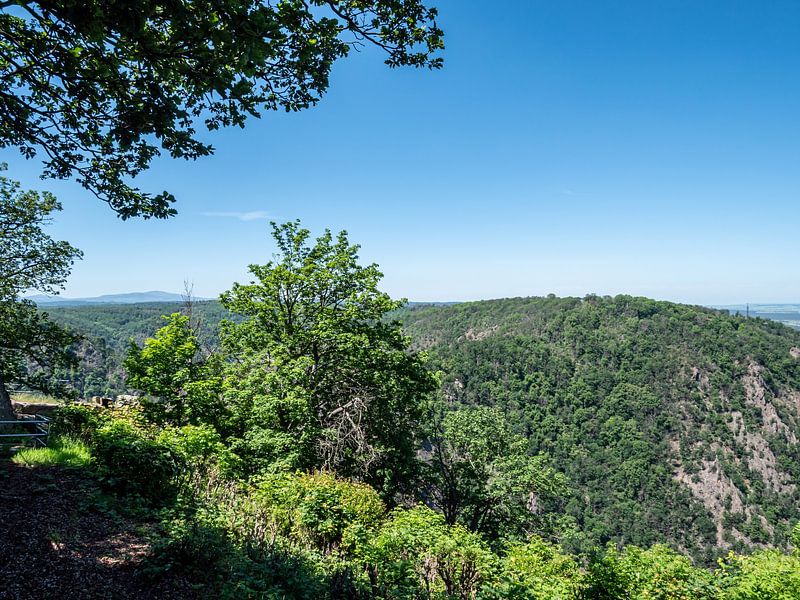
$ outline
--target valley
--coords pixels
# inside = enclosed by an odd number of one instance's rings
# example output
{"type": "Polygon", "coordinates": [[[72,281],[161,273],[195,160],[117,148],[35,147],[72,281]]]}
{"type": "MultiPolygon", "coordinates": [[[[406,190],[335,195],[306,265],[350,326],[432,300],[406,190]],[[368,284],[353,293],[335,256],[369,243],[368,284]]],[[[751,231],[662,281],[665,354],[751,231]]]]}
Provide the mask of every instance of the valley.
{"type": "MultiPolygon", "coordinates": [[[[577,553],[607,542],[647,546],[664,540],[709,565],[727,551],[786,545],[792,524],[800,518],[800,445],[800,333],[774,321],[715,310],[625,296],[587,298],[521,298],[436,306],[412,305],[388,315],[401,322],[415,349],[425,351],[442,379],[438,398],[447,411],[460,407],[491,406],[503,410],[516,431],[527,438],[531,454],[547,454],[570,481],[574,491],[561,508],[576,532],[565,543],[577,553]]],[[[87,335],[81,350],[87,366],[72,383],[87,396],[127,393],[121,362],[130,340],[140,343],[164,323],[160,315],[181,310],[181,304],[140,304],[46,308],[54,319],[87,335]]],[[[227,314],[217,302],[197,302],[194,307],[200,337],[208,348],[217,347],[218,323],[227,314]]]]}

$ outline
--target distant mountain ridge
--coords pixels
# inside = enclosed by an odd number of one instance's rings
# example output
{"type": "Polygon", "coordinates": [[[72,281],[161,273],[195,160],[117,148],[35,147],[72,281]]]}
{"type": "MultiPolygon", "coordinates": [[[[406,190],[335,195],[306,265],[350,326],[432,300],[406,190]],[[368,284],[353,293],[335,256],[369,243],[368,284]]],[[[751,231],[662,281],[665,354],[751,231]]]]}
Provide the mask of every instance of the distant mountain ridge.
{"type": "MultiPolygon", "coordinates": [[[[184,296],[180,294],[161,291],[149,291],[145,292],[135,292],[103,295],[95,297],[77,298],[69,298],[39,294],[25,297],[41,306],[69,306],[99,304],[129,304],[152,303],[171,303],[183,301],[184,296]]],[[[198,300],[207,300],[207,298],[194,298],[198,300]]]]}

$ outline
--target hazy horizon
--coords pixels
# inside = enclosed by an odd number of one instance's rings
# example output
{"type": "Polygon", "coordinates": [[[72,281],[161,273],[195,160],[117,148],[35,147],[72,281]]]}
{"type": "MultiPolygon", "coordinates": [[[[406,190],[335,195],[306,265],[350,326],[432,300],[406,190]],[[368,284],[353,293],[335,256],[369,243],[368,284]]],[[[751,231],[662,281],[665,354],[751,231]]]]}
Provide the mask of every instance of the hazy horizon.
{"type": "MultiPolygon", "coordinates": [[[[65,301],[79,301],[110,297],[155,294],[166,294],[175,296],[176,300],[185,296],[185,292],[156,289],[151,289],[142,291],[132,290],[107,292],[85,296],[68,296],[62,293],[57,295],[33,292],[24,296],[29,299],[44,297],[58,299],[65,301]]],[[[778,307],[785,306],[800,307],[800,300],[794,301],[784,301],[735,302],[725,303],[683,303],[716,308],[732,309],[745,308],[748,304],[751,308],[764,307],[778,307]]],[[[549,293],[543,294],[531,294],[520,296],[502,296],[479,298],[455,299],[432,299],[422,300],[415,298],[406,298],[409,303],[438,304],[444,304],[526,297],[547,297],[549,293]]],[[[618,294],[601,294],[594,292],[588,292],[584,294],[554,294],[559,297],[577,297],[582,298],[590,294],[595,294],[599,296],[634,295],[622,292],[618,294]]],[[[207,296],[192,293],[195,299],[201,301],[217,300],[221,292],[207,296]]],[[[677,301],[667,299],[653,298],[651,299],[673,302],[677,301]]]]}

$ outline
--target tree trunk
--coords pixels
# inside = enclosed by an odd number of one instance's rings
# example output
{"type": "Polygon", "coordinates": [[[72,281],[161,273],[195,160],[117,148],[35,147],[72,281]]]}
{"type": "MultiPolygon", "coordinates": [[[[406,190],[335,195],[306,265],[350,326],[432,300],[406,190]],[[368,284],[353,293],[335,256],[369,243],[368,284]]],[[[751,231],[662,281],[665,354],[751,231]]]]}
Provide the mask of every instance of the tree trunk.
{"type": "Polygon", "coordinates": [[[16,415],[12,407],[10,395],[6,387],[2,374],[0,374],[0,420],[16,420],[16,415]]]}

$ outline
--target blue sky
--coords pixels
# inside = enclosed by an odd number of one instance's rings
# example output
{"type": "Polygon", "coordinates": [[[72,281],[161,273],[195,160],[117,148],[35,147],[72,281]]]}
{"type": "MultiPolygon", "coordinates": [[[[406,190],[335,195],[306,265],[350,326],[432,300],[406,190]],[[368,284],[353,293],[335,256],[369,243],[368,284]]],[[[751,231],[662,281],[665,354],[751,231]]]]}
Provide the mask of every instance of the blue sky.
{"type": "Polygon", "coordinates": [[[461,300],[533,295],[633,294],[691,303],[800,302],[799,243],[800,197],[800,2],[596,1],[507,1],[500,5],[474,0],[438,1],[447,44],[443,71],[388,70],[377,52],[367,50],[336,65],[329,93],[317,107],[298,114],[269,114],[245,128],[210,134],[217,155],[192,163],[162,160],[137,181],[146,190],[168,189],[178,197],[179,216],[167,221],[119,221],[110,210],[71,182],[38,181],[38,166],[5,149],[0,155],[11,167],[9,175],[30,187],[55,191],[66,207],[51,230],[85,251],[63,294],[70,297],[155,289],[179,291],[189,279],[198,295],[213,296],[246,277],[246,264],[267,262],[273,251],[266,219],[299,219],[313,231],[346,229],[362,247],[362,258],[381,264],[386,292],[414,300],[461,300]]]}

